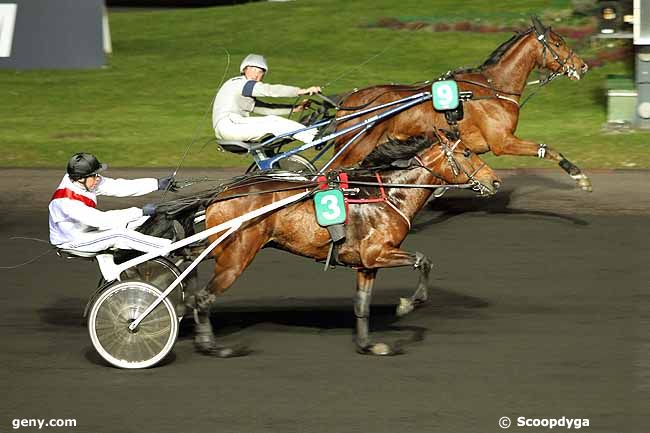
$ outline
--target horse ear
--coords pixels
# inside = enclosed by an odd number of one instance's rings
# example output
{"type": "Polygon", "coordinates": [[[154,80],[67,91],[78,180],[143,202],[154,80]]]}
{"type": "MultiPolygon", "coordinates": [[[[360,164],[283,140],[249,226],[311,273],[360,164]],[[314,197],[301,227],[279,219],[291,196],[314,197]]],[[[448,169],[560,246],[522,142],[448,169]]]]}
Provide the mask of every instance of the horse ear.
{"type": "Polygon", "coordinates": [[[531,19],[535,30],[538,35],[543,35],[545,34],[547,29],[546,28],[541,22],[537,16],[532,16],[531,19]]]}

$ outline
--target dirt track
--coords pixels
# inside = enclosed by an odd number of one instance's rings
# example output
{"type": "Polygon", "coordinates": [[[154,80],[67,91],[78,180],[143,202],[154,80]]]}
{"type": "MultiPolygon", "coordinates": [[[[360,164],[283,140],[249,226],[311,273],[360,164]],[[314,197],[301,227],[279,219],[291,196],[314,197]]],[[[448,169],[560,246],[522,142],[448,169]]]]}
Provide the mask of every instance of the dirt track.
{"type": "MultiPolygon", "coordinates": [[[[575,190],[570,180],[558,171],[503,172],[504,190],[491,200],[478,200],[465,193],[450,194],[421,212],[404,247],[427,254],[435,261],[430,304],[398,321],[393,314],[397,298],[411,293],[416,281],[415,273],[406,269],[381,271],[372,305],[371,322],[376,339],[407,341],[405,356],[378,359],[355,354],[352,343],[353,272],[341,269],[324,274],[321,265],[274,250],[265,250],[214,310],[214,323],[226,341],[246,341],[256,351],[246,358],[219,360],[194,354],[187,324],[170,359],[157,368],[141,371],[123,371],[106,366],[93,351],[80,313],[99,275],[93,262],[67,262],[51,253],[32,265],[1,272],[3,283],[0,317],[4,398],[0,431],[9,431],[14,418],[76,418],[78,427],[54,431],[117,433],[140,432],[323,432],[498,432],[498,418],[509,415],[515,424],[509,431],[549,431],[541,427],[516,427],[517,418],[589,418],[589,432],[643,432],[650,423],[650,269],[650,201],[647,194],[649,171],[591,172],[595,193],[588,194],[575,190]]],[[[47,202],[62,173],[57,171],[1,170],[0,175],[0,248],[3,266],[23,262],[43,250],[44,244],[7,239],[15,235],[47,238],[47,202]]],[[[101,208],[142,204],[156,197],[127,200],[104,199],[101,208]]],[[[111,176],[164,175],[163,170],[113,170],[111,176]]],[[[182,176],[227,176],[236,173],[193,170],[182,176]]],[[[201,277],[208,278],[209,264],[203,264],[201,277]]]]}

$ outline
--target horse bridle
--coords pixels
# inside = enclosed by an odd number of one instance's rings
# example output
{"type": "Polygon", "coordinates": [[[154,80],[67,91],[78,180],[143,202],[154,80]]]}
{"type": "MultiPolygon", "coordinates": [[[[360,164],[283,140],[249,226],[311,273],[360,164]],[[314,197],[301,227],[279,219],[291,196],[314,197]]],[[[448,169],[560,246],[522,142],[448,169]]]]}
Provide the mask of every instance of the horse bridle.
{"type": "MultiPolygon", "coordinates": [[[[544,81],[545,84],[562,75],[573,76],[579,77],[579,74],[576,68],[568,62],[575,56],[573,49],[569,49],[569,53],[563,60],[556,51],[551,46],[548,41],[548,37],[551,32],[550,28],[546,28],[544,33],[540,33],[535,27],[534,29],[537,41],[543,46],[542,54],[543,62],[542,68],[550,69],[551,73],[544,81]],[[547,58],[546,53],[547,49],[554,61],[558,63],[559,67],[554,71],[547,67],[547,58]]],[[[559,39],[559,35],[556,35],[559,39]]]]}
{"type": "MultiPolygon", "coordinates": [[[[450,166],[455,177],[459,176],[461,172],[466,175],[471,189],[481,195],[483,195],[489,192],[488,188],[474,177],[487,165],[483,160],[481,165],[472,172],[468,172],[457,160],[454,155],[456,147],[460,144],[461,140],[459,139],[449,146],[444,139],[438,136],[438,142],[443,152],[433,160],[433,162],[444,156],[450,166]]],[[[426,169],[437,178],[444,180],[430,169],[424,166],[418,157],[418,161],[421,167],[426,169]]],[[[466,149],[462,152],[464,156],[469,156],[469,149],[466,149]]]]}

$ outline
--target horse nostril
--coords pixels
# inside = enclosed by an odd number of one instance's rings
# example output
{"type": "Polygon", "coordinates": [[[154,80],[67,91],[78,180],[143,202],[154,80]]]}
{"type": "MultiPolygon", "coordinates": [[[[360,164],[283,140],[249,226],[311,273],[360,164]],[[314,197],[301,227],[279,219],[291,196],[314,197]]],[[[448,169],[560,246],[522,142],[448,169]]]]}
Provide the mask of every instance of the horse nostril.
{"type": "Polygon", "coordinates": [[[492,183],[495,189],[498,190],[500,186],[500,181],[495,181],[497,180],[493,181],[493,183],[492,183]]]}

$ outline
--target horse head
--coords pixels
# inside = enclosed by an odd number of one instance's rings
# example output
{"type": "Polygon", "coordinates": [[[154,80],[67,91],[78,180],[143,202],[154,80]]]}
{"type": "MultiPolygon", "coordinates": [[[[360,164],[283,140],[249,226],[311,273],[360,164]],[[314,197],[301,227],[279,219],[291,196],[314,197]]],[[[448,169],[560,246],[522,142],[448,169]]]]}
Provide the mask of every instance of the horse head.
{"type": "Polygon", "coordinates": [[[483,196],[490,196],[496,193],[501,183],[496,173],[477,155],[465,147],[460,139],[452,142],[439,134],[438,139],[438,145],[434,145],[422,152],[420,156],[423,164],[443,181],[449,184],[469,184],[473,190],[483,196]]]}
{"type": "Polygon", "coordinates": [[[574,52],[566,43],[563,38],[549,27],[545,27],[537,17],[533,15],[532,19],[533,27],[533,33],[540,46],[538,51],[539,53],[537,61],[540,67],[549,70],[555,76],[566,75],[572,80],[578,80],[588,71],[588,65],[578,56],[574,52]]]}
{"type": "Polygon", "coordinates": [[[465,147],[460,139],[452,143],[444,136],[444,130],[439,132],[434,132],[433,136],[425,135],[411,136],[404,140],[391,138],[374,149],[359,165],[363,168],[377,169],[381,167],[400,166],[399,161],[410,163],[414,158],[437,179],[447,184],[468,184],[481,195],[493,195],[497,190],[500,184],[500,180],[493,170],[475,154],[465,147]]]}

